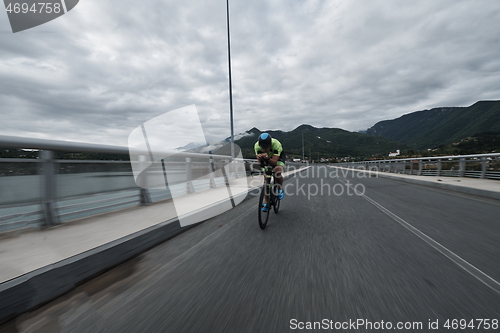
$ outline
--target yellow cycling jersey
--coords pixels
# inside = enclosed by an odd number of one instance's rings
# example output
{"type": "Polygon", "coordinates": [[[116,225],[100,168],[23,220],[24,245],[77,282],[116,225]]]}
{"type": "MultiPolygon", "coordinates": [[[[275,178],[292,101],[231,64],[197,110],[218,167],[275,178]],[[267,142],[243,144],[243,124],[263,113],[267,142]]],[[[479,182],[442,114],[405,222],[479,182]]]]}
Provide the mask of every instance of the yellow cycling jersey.
{"type": "MultiPolygon", "coordinates": [[[[283,151],[283,148],[281,143],[276,139],[272,138],[271,144],[271,148],[267,153],[270,158],[271,158],[275,155],[281,156],[283,151]]],[[[256,155],[264,153],[264,151],[260,146],[258,141],[257,141],[254,146],[255,153],[256,155]]]]}

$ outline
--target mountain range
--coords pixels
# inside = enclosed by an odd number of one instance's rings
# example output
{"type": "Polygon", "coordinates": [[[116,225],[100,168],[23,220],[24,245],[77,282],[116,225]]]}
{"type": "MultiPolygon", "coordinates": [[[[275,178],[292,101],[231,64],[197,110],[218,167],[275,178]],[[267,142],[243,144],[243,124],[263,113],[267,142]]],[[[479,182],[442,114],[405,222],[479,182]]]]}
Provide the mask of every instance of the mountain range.
{"type": "MultiPolygon", "coordinates": [[[[407,145],[396,141],[383,138],[336,128],[318,128],[308,125],[302,125],[289,132],[277,131],[265,131],[281,142],[285,150],[286,156],[300,158],[303,154],[306,159],[330,158],[334,157],[361,156],[384,155],[391,151],[398,149],[406,149],[407,145]],[[302,146],[302,137],[305,143],[302,146]]],[[[252,128],[241,139],[234,141],[241,147],[244,157],[251,158],[255,157],[253,148],[256,141],[262,131],[256,128],[252,128]]]]}
{"type": "MultiPolygon", "coordinates": [[[[468,143],[468,152],[474,151],[473,143],[478,140],[471,140],[471,137],[484,137],[486,132],[489,142],[494,145],[478,147],[476,153],[481,153],[489,149],[500,149],[497,145],[500,137],[500,101],[480,101],[468,107],[443,107],[409,113],[396,119],[380,121],[366,131],[366,133],[352,132],[337,128],[318,128],[308,125],[302,125],[289,132],[273,130],[266,131],[282,143],[288,156],[299,157],[303,154],[310,159],[342,157],[348,156],[362,158],[383,157],[396,150],[427,150],[459,143],[465,139],[468,143]],[[304,145],[301,144],[304,137],[304,145]]],[[[245,158],[254,158],[253,146],[262,131],[255,127],[242,134],[241,138],[235,141],[241,148],[245,158]]]]}
{"type": "Polygon", "coordinates": [[[393,120],[387,120],[379,122],[367,130],[367,134],[377,136],[407,144],[411,148],[420,150],[425,149],[433,149],[439,146],[456,143],[471,136],[486,132],[500,132],[500,101],[480,101],[468,107],[444,107],[410,113],[393,120]]]}

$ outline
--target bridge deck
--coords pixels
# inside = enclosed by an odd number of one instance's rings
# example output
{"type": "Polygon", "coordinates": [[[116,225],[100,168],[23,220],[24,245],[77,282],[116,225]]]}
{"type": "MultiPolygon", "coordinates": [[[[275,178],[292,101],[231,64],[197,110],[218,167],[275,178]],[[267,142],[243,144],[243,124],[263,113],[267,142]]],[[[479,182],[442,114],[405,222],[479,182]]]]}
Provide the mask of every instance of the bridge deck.
{"type": "MultiPolygon", "coordinates": [[[[500,317],[500,267],[498,263],[500,238],[498,216],[500,201],[450,190],[378,177],[362,177],[352,173],[323,177],[316,166],[285,181],[286,196],[278,215],[271,213],[269,226],[263,231],[256,225],[256,197],[243,202],[235,208],[210,220],[75,288],[64,296],[38,309],[19,316],[9,324],[12,331],[126,332],[288,332],[307,323],[326,321],[341,325],[350,321],[391,322],[395,331],[397,324],[404,323],[407,331],[430,331],[430,323],[436,323],[436,330],[443,331],[447,319],[463,319],[479,328],[477,318],[488,318],[491,324],[500,317]],[[352,188],[366,189],[364,195],[354,195],[352,188]]],[[[498,183],[491,183],[490,194],[498,193],[498,183]]],[[[58,283],[45,279],[45,287],[58,283]]],[[[359,331],[372,331],[368,326],[361,326],[359,331]]],[[[455,179],[442,179],[453,184],[455,179]]],[[[41,281],[30,285],[39,287],[41,281]]]]}

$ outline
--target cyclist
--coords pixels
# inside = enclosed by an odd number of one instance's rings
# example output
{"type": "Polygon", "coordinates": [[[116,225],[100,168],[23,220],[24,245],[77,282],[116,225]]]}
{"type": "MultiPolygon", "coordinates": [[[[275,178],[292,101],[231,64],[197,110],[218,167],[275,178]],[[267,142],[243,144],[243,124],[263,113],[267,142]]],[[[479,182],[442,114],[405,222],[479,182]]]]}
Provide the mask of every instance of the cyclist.
{"type": "MultiPolygon", "coordinates": [[[[262,133],[259,137],[258,141],[255,143],[254,148],[256,156],[261,166],[263,166],[265,161],[267,161],[269,165],[274,166],[273,170],[275,173],[275,181],[280,187],[278,195],[278,199],[283,199],[284,195],[283,186],[283,178],[282,173],[284,169],[285,161],[285,154],[281,143],[276,139],[272,138],[270,134],[266,133],[262,133]]],[[[268,210],[267,196],[265,199],[266,202],[261,209],[265,212],[268,210]]]]}

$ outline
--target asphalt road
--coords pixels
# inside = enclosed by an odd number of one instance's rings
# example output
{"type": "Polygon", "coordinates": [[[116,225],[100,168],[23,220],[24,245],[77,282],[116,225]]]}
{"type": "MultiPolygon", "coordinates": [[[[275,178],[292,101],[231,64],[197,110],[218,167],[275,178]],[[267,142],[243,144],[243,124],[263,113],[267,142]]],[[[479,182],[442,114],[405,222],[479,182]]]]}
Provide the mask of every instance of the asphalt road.
{"type": "Polygon", "coordinates": [[[285,182],[287,194],[277,215],[271,213],[268,227],[262,232],[257,223],[257,196],[250,198],[229,212],[208,221],[83,285],[73,292],[31,313],[22,316],[1,331],[74,332],[264,332],[319,331],[323,328],[345,327],[344,332],[387,331],[390,323],[397,332],[440,331],[500,332],[500,218],[500,202],[392,180],[324,170],[313,168],[285,182]],[[447,319],[456,320],[456,330],[444,328],[447,319]],[[406,324],[407,329],[397,329],[398,323],[406,324]],[[306,330],[309,321],[316,330],[306,330]]]}

